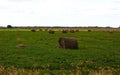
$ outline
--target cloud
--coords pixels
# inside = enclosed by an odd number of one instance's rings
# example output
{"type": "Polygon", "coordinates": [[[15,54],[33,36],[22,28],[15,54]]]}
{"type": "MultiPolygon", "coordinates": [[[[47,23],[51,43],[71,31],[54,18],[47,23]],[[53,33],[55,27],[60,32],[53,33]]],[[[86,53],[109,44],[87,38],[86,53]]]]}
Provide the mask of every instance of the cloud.
{"type": "Polygon", "coordinates": [[[4,24],[22,25],[72,25],[70,26],[75,25],[102,25],[107,24],[108,26],[111,22],[111,24],[116,24],[116,25],[120,23],[119,21],[120,17],[120,5],[113,2],[114,0],[78,0],[0,0],[0,16],[1,24],[6,25],[4,24]]]}
{"type": "Polygon", "coordinates": [[[9,0],[7,1],[14,2],[22,2],[29,1],[33,1],[31,0],[9,0]]]}
{"type": "Polygon", "coordinates": [[[112,2],[116,3],[120,3],[120,0],[115,0],[112,2]]]}

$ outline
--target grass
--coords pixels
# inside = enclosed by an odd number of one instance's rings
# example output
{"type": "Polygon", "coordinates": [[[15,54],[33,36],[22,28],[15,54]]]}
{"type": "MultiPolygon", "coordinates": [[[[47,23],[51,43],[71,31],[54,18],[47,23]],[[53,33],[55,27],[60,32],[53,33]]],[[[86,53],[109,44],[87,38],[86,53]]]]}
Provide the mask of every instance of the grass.
{"type": "Polygon", "coordinates": [[[33,32],[27,31],[0,31],[0,66],[3,66],[8,67],[13,66],[17,68],[21,68],[33,70],[31,69],[35,68],[33,69],[48,70],[74,70],[78,69],[83,70],[100,70],[104,68],[107,69],[109,68],[117,70],[119,73],[120,65],[120,32],[113,32],[112,34],[105,32],[93,31],[95,32],[87,32],[83,31],[74,33],[70,33],[64,34],[58,31],[54,34],[49,34],[48,32],[44,31],[33,32]],[[59,37],[75,37],[78,41],[79,45],[79,49],[78,50],[62,49],[58,48],[58,41],[59,37]],[[18,48],[15,46],[19,44],[21,43],[27,46],[26,48],[18,48]]]}

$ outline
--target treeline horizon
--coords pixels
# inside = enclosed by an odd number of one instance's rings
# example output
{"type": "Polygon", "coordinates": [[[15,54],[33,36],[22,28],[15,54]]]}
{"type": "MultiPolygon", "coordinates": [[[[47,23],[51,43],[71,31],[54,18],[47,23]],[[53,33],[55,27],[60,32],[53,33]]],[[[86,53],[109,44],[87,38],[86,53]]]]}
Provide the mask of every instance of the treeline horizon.
{"type": "Polygon", "coordinates": [[[16,26],[8,25],[6,26],[0,26],[0,28],[120,28],[120,26],[118,27],[114,27],[108,26],[104,27],[96,26],[16,26]]]}

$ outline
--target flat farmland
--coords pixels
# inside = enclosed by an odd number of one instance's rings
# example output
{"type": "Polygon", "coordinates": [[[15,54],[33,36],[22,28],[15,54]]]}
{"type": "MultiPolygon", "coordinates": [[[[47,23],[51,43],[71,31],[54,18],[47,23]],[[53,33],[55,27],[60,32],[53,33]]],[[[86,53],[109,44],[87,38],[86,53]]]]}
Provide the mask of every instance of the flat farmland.
{"type": "Polygon", "coordinates": [[[7,31],[2,30],[1,32],[0,30],[0,66],[10,67],[13,66],[17,68],[32,69],[36,69],[47,70],[45,69],[54,70],[69,70],[80,69],[95,70],[99,70],[103,68],[106,69],[112,69],[119,70],[120,68],[120,32],[115,31],[115,32],[112,33],[100,31],[95,31],[89,32],[85,31],[81,31],[73,33],[67,32],[69,33],[63,33],[60,31],[56,31],[55,34],[50,34],[46,31],[39,31],[33,32],[26,30],[28,31],[22,31],[18,30],[14,31],[7,31]],[[79,49],[65,49],[59,48],[59,44],[58,41],[60,37],[73,37],[77,39],[79,49]],[[25,46],[25,47],[22,48],[18,47],[21,44],[25,46]]]}

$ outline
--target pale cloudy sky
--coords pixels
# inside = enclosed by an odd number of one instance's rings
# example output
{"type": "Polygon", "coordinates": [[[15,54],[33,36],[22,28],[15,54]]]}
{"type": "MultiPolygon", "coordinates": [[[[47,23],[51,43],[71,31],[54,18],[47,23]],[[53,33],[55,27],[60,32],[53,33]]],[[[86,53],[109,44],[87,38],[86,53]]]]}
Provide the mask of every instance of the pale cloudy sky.
{"type": "Polygon", "coordinates": [[[0,26],[6,26],[9,24],[13,26],[104,26],[119,27],[120,25],[120,0],[0,0],[0,26]]]}

